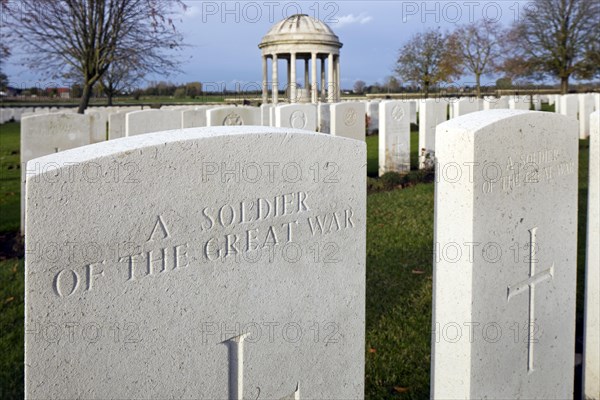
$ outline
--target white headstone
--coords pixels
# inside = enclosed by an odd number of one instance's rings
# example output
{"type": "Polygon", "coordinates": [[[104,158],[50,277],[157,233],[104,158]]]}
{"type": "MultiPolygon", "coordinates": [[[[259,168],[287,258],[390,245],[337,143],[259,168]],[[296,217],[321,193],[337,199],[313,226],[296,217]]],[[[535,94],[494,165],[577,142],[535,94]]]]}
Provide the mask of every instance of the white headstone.
{"type": "MultiPolygon", "coordinates": [[[[577,121],[578,115],[579,102],[578,95],[572,94],[567,95],[560,96],[560,114],[561,114],[577,121]]],[[[572,133],[579,137],[579,123],[576,128],[572,133]]]]}
{"type": "Polygon", "coordinates": [[[207,126],[231,126],[254,125],[261,125],[261,113],[259,108],[255,107],[220,107],[207,110],[207,126]]]}
{"type": "Polygon", "coordinates": [[[579,131],[580,139],[585,139],[589,136],[590,132],[590,116],[594,109],[594,98],[593,94],[589,94],[578,94],[578,100],[579,102],[578,107],[579,131]]]}
{"type": "Polygon", "coordinates": [[[578,139],[571,133],[577,122],[556,114],[513,110],[491,110],[460,117],[438,126],[436,139],[435,240],[432,358],[432,399],[498,399],[521,398],[526,399],[573,398],[574,367],[577,234],[578,139]]]}
{"type": "Polygon", "coordinates": [[[479,99],[472,97],[468,97],[464,98],[461,98],[451,104],[452,118],[453,118],[473,112],[480,111],[480,106],[479,99]]]}
{"type": "Polygon", "coordinates": [[[379,111],[380,115],[379,120],[379,176],[391,171],[400,172],[410,172],[410,103],[401,101],[382,101],[379,106],[379,111]]]}
{"type": "Polygon", "coordinates": [[[530,100],[529,96],[510,96],[508,99],[509,107],[510,109],[519,110],[530,110],[530,100]]]}
{"type": "Polygon", "coordinates": [[[509,98],[505,96],[503,96],[498,98],[491,96],[489,96],[484,98],[483,105],[483,110],[504,109],[509,109],[509,98]]]}
{"type": "Polygon", "coordinates": [[[181,111],[182,123],[182,128],[184,129],[188,128],[203,127],[207,126],[207,116],[206,114],[208,109],[213,108],[210,106],[198,106],[193,109],[189,109],[181,111]]]}
{"type": "Polygon", "coordinates": [[[291,104],[289,105],[277,106],[275,109],[275,114],[276,118],[275,125],[278,127],[282,127],[300,129],[313,131],[317,131],[317,106],[313,104],[291,104]]]}
{"type": "Polygon", "coordinates": [[[321,133],[325,133],[330,134],[330,103],[318,103],[318,131],[321,133]]]}
{"type": "Polygon", "coordinates": [[[379,130],[379,111],[380,101],[370,101],[366,103],[366,113],[368,120],[367,134],[372,134],[379,130]]]}
{"type": "Polygon", "coordinates": [[[86,110],[85,114],[90,115],[92,119],[91,138],[91,143],[99,143],[107,140],[107,130],[108,116],[105,112],[99,111],[91,111],[86,110]]]}
{"type": "Polygon", "coordinates": [[[417,114],[418,102],[416,101],[408,101],[408,102],[410,106],[410,123],[415,124],[417,124],[417,114]]]}
{"type": "Polygon", "coordinates": [[[554,99],[555,113],[561,113],[560,108],[562,95],[553,95],[554,99]]]}
{"type": "Polygon", "coordinates": [[[264,126],[271,126],[273,125],[271,121],[271,109],[274,107],[270,104],[263,104],[260,106],[261,118],[261,125],[264,126]]]}
{"type": "Polygon", "coordinates": [[[117,112],[109,114],[108,127],[109,125],[108,132],[108,136],[109,140],[125,137],[126,135],[126,118],[127,112],[117,112]]]}
{"type": "Polygon", "coordinates": [[[538,95],[532,95],[531,100],[535,111],[541,111],[542,107],[542,96],[538,95]]]}
{"type": "Polygon", "coordinates": [[[25,184],[28,176],[39,172],[41,167],[36,162],[24,168],[30,160],[50,154],[90,144],[92,128],[92,117],[88,115],[76,114],[49,113],[45,114],[36,114],[25,117],[21,120],[20,135],[21,186],[21,228],[24,228],[25,208],[25,184]]]}
{"type": "Polygon", "coordinates": [[[419,124],[419,167],[420,169],[432,167],[435,154],[435,128],[440,123],[446,121],[446,103],[442,102],[438,99],[428,99],[420,101],[419,124]]]}
{"type": "Polygon", "coordinates": [[[344,137],[364,141],[366,128],[365,123],[365,107],[363,103],[357,102],[343,102],[343,103],[330,104],[330,133],[335,136],[344,137]]]}
{"type": "Polygon", "coordinates": [[[25,398],[178,398],[208,399],[357,398],[364,397],[366,189],[366,145],[362,142],[290,129],[259,127],[192,128],[126,138],[34,160],[39,164],[54,165],[55,169],[28,180],[26,281],[25,398]],[[127,174],[95,181],[80,179],[89,165],[106,172],[118,166],[131,166],[127,174]]]}
{"type": "Polygon", "coordinates": [[[126,136],[131,136],[168,130],[181,129],[181,111],[177,110],[143,110],[139,111],[130,112],[126,114],[126,136]]]}
{"type": "Polygon", "coordinates": [[[600,400],[600,111],[595,111],[590,117],[590,135],[589,174],[588,197],[587,236],[585,304],[583,376],[583,390],[586,399],[600,400]]]}

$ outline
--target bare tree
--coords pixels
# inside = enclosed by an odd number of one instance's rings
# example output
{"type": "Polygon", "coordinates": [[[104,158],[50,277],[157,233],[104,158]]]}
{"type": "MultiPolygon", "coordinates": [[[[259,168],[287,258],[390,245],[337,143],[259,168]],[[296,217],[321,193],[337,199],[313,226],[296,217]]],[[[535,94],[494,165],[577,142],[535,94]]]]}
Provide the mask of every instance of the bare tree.
{"type": "Polygon", "coordinates": [[[137,68],[134,62],[121,62],[113,62],[106,71],[100,82],[103,91],[107,98],[107,106],[113,106],[113,98],[124,91],[132,92],[137,89],[137,85],[143,78],[145,74],[143,70],[137,68]]]}
{"type": "MultiPolygon", "coordinates": [[[[7,44],[8,43],[6,30],[5,28],[5,24],[0,23],[0,89],[4,89],[7,84],[7,77],[2,71],[2,65],[9,56],[10,54],[10,50],[7,44]]],[[[6,5],[8,4],[8,0],[0,0],[0,19],[3,19],[4,10],[6,9],[6,5]]]]}
{"type": "Polygon", "coordinates": [[[141,71],[165,74],[177,69],[178,60],[167,52],[182,47],[182,36],[177,32],[172,18],[178,7],[186,8],[180,0],[19,0],[19,2],[9,2],[6,8],[12,37],[21,45],[28,56],[24,60],[29,66],[43,71],[55,78],[73,69],[80,73],[83,84],[83,92],[79,106],[78,112],[83,113],[89,102],[93,86],[100,81],[110,66],[128,60],[135,60],[137,68],[141,71]]]}
{"type": "Polygon", "coordinates": [[[361,80],[357,80],[354,84],[354,85],[353,89],[354,93],[361,94],[364,92],[366,85],[366,83],[365,82],[361,80]]]}
{"type": "Polygon", "coordinates": [[[502,50],[499,42],[499,38],[502,34],[502,30],[498,23],[484,19],[459,27],[448,37],[448,51],[452,52],[453,59],[456,60],[457,66],[464,72],[472,73],[475,77],[476,91],[477,97],[481,98],[481,79],[482,75],[488,75],[493,72],[498,65],[501,58],[502,50]]]}
{"type": "Polygon", "coordinates": [[[598,26],[600,26],[600,3],[596,0],[533,0],[526,8],[520,19],[514,23],[507,41],[508,48],[512,53],[505,64],[504,68],[507,73],[513,76],[521,75],[539,79],[548,76],[559,78],[561,82],[561,90],[563,94],[568,92],[570,76],[584,76],[595,68],[590,68],[594,60],[589,57],[595,53],[586,51],[590,44],[598,41],[598,26]]]}
{"type": "Polygon", "coordinates": [[[395,76],[387,76],[384,80],[383,88],[388,92],[386,93],[396,93],[400,91],[401,87],[400,83],[395,76]]]}
{"type": "Polygon", "coordinates": [[[454,62],[449,58],[451,54],[447,50],[447,39],[439,29],[431,29],[423,33],[416,33],[400,50],[400,54],[397,62],[396,73],[405,81],[410,81],[420,85],[425,94],[425,97],[428,97],[431,86],[450,80],[454,76],[458,76],[459,72],[454,62]]]}

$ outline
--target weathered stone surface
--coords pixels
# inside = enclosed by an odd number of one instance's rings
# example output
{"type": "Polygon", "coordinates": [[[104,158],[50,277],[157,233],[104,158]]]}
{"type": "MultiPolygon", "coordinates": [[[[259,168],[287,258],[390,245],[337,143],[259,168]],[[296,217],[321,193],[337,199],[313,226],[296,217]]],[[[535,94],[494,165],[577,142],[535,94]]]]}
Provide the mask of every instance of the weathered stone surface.
{"type": "Polygon", "coordinates": [[[556,114],[511,110],[495,110],[476,113],[454,119],[438,126],[436,141],[436,160],[435,236],[432,377],[432,399],[498,399],[521,398],[526,399],[573,398],[577,245],[578,138],[571,133],[578,122],[556,114]]]}
{"type": "Polygon", "coordinates": [[[364,142],[295,130],[260,127],[220,127],[153,133],[99,144],[38,159],[33,162],[53,167],[28,179],[26,282],[25,389],[27,398],[161,398],[217,399],[234,398],[283,398],[292,394],[297,398],[362,398],[364,394],[366,151],[364,142]],[[89,180],[88,171],[110,172],[89,180]]]}

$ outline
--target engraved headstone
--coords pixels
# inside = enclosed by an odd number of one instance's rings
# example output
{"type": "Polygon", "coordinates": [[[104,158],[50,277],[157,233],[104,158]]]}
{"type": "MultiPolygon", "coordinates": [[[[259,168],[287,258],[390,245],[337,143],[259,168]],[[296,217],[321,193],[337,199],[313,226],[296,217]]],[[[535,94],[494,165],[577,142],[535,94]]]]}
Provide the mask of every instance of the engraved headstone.
{"type": "Polygon", "coordinates": [[[317,130],[317,106],[313,104],[289,104],[291,105],[276,106],[275,113],[276,118],[275,125],[278,127],[282,127],[300,129],[315,131],[317,130]]]}
{"type": "Polygon", "coordinates": [[[261,125],[261,112],[259,108],[255,107],[218,107],[216,108],[212,108],[206,111],[207,115],[207,126],[238,126],[257,125],[261,125]]]}
{"type": "Polygon", "coordinates": [[[332,135],[360,140],[364,141],[366,128],[365,123],[365,107],[363,103],[359,102],[343,102],[343,103],[330,104],[330,131],[332,135]]]}
{"type": "Polygon", "coordinates": [[[292,129],[261,127],[214,127],[163,132],[120,139],[40,158],[32,162],[49,167],[28,180],[26,248],[25,392],[27,398],[105,398],[249,399],[316,398],[320,399],[361,398],[364,392],[366,190],[366,143],[292,129]],[[90,180],[89,171],[101,171],[90,180]]]}
{"type": "Polygon", "coordinates": [[[410,168],[410,103],[403,101],[382,101],[379,106],[380,120],[379,129],[379,176],[391,171],[400,172],[408,172],[410,168]]]}
{"type": "Polygon", "coordinates": [[[578,122],[555,114],[514,110],[493,110],[469,114],[438,126],[436,141],[435,241],[432,355],[432,398],[447,399],[526,399],[573,398],[574,371],[577,228],[578,140],[572,133],[578,122]]]}
{"type": "Polygon", "coordinates": [[[588,202],[586,267],[585,302],[584,343],[583,372],[584,394],[586,399],[600,400],[600,394],[600,111],[595,111],[590,117],[590,144],[589,167],[588,202]]]}
{"type": "Polygon", "coordinates": [[[132,136],[168,130],[181,129],[181,110],[160,110],[146,110],[130,112],[126,114],[126,136],[132,136]]]}

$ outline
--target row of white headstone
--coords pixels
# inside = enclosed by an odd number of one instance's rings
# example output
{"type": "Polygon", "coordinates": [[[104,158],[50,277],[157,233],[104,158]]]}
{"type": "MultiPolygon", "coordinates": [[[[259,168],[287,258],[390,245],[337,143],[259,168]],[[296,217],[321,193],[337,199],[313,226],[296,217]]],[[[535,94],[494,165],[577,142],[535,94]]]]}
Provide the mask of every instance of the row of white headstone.
{"type": "MultiPolygon", "coordinates": [[[[530,107],[529,97],[502,97],[478,100],[473,98],[450,99],[444,98],[415,101],[403,101],[399,100],[360,102],[345,102],[333,104],[298,104],[274,106],[266,104],[260,107],[210,106],[167,106],[160,109],[142,110],[138,107],[95,107],[88,109],[84,115],[75,114],[71,108],[68,113],[60,109],[40,108],[28,113],[22,113],[21,136],[21,160],[23,164],[34,158],[60,151],[113,139],[166,130],[211,126],[259,125],[302,129],[361,140],[365,139],[365,130],[379,130],[379,175],[389,172],[405,172],[410,170],[410,123],[417,123],[417,109],[419,113],[419,168],[432,167],[435,154],[435,127],[448,119],[450,115],[456,117],[480,110],[507,107],[514,109],[530,107]]],[[[599,109],[588,99],[593,99],[593,95],[567,95],[558,98],[570,105],[575,97],[586,98],[584,111],[576,113],[583,118],[589,110],[599,109]]],[[[21,212],[23,228],[25,180],[28,172],[22,168],[21,212]]],[[[547,99],[534,95],[534,103],[538,104],[547,99]]],[[[590,125],[581,121],[580,126],[590,125]]],[[[562,111],[571,110],[563,106],[562,111]]],[[[596,102],[600,96],[596,94],[596,102]]]]}
{"type": "MultiPolygon", "coordinates": [[[[289,128],[232,126],[187,129],[147,134],[72,149],[32,160],[28,163],[26,237],[25,398],[286,398],[364,398],[365,350],[366,152],[365,142],[289,128]]],[[[561,115],[515,110],[490,110],[459,117],[436,126],[435,238],[432,355],[432,399],[573,398],[577,251],[578,142],[576,121],[561,115]]],[[[598,378],[598,234],[598,199],[600,112],[595,112],[591,124],[590,169],[584,371],[586,396],[599,399],[598,378]]],[[[392,115],[410,110],[383,102],[380,109],[392,115]]]]}

